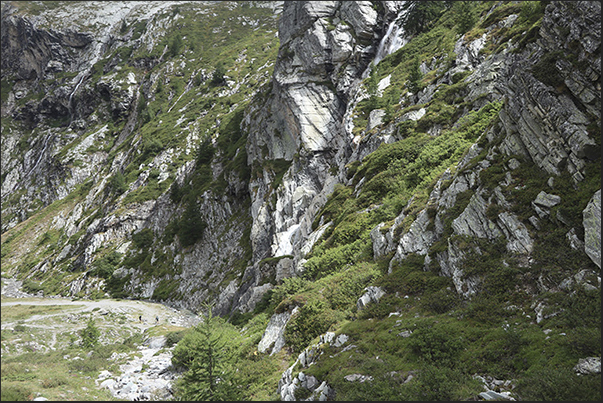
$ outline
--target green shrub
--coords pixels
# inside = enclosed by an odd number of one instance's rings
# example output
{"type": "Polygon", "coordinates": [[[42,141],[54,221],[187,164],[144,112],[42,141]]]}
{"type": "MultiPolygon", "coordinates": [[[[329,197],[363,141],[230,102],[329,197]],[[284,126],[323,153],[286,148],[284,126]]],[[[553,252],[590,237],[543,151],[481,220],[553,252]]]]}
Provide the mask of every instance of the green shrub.
{"type": "Polygon", "coordinates": [[[464,310],[468,318],[474,319],[475,321],[490,324],[497,323],[509,315],[509,312],[504,309],[504,307],[499,298],[493,298],[489,295],[485,293],[478,293],[474,295],[464,310]]]}
{"type": "Polygon", "coordinates": [[[290,277],[288,278],[284,278],[281,284],[276,286],[271,290],[270,299],[272,305],[276,306],[282,301],[286,298],[293,295],[304,292],[309,286],[309,281],[301,277],[290,277]]]}
{"type": "Polygon", "coordinates": [[[174,299],[175,295],[174,293],[178,288],[179,283],[175,280],[168,280],[164,279],[159,282],[154,290],[152,295],[152,299],[158,301],[162,301],[170,299],[174,299]]]}
{"type": "Polygon", "coordinates": [[[226,84],[226,81],[224,77],[226,70],[223,64],[218,64],[215,69],[212,75],[211,85],[216,86],[222,86],[226,84]]]}
{"type": "Polygon", "coordinates": [[[125,176],[119,171],[118,171],[110,178],[109,183],[109,187],[111,191],[118,195],[122,194],[126,191],[128,190],[128,186],[125,180],[125,176]]]}
{"type": "Polygon", "coordinates": [[[22,287],[25,292],[33,294],[38,293],[38,292],[43,290],[43,287],[40,282],[32,279],[25,279],[23,283],[22,287]]]}
{"type": "Polygon", "coordinates": [[[324,278],[321,284],[325,284],[323,294],[329,303],[332,309],[343,311],[351,310],[355,309],[357,300],[362,294],[363,289],[371,283],[372,281],[380,276],[380,272],[375,264],[365,263],[360,263],[332,276],[324,278]]]}
{"type": "Polygon", "coordinates": [[[520,23],[524,23],[531,24],[535,22],[543,16],[544,8],[541,1],[522,1],[521,4],[521,10],[518,19],[520,23]]]}
{"type": "Polygon", "coordinates": [[[455,3],[453,9],[456,14],[457,33],[463,34],[470,30],[474,26],[477,21],[477,17],[475,13],[474,6],[474,2],[468,1],[460,1],[455,3]]]}
{"type": "Polygon", "coordinates": [[[451,326],[444,324],[437,324],[435,323],[431,325],[425,324],[418,325],[409,338],[409,345],[412,351],[420,357],[420,359],[432,364],[437,364],[441,366],[452,367],[456,366],[457,357],[464,347],[464,343],[462,339],[451,326]]]}
{"type": "Polygon", "coordinates": [[[153,245],[154,234],[152,230],[148,228],[145,228],[136,233],[132,234],[132,240],[137,249],[148,249],[153,245]]]}
{"type": "Polygon", "coordinates": [[[177,233],[180,242],[183,247],[187,247],[195,244],[202,236],[207,225],[201,216],[200,209],[195,203],[189,203],[179,222],[177,233]]]}
{"type": "Polygon", "coordinates": [[[457,293],[450,287],[448,287],[443,289],[423,295],[420,301],[421,307],[436,314],[442,314],[454,309],[461,305],[461,299],[457,293]]]}
{"type": "Polygon", "coordinates": [[[197,165],[205,165],[210,163],[214,155],[215,150],[210,139],[206,137],[199,145],[197,151],[197,162],[196,160],[197,165]]]}
{"type": "Polygon", "coordinates": [[[167,347],[171,347],[179,342],[183,338],[186,333],[186,331],[171,331],[173,332],[168,332],[166,336],[165,345],[167,347]]]}
{"type": "Polygon", "coordinates": [[[107,279],[110,278],[114,271],[118,266],[121,260],[122,254],[115,251],[112,252],[95,261],[93,264],[93,267],[89,274],[95,276],[107,279]]]}
{"type": "Polygon", "coordinates": [[[410,35],[416,35],[425,32],[434,25],[441,15],[449,5],[448,2],[438,1],[407,1],[404,7],[408,9],[408,11],[405,15],[403,22],[404,30],[410,35]]]}
{"type": "Polygon", "coordinates": [[[174,203],[179,203],[182,199],[184,195],[184,192],[182,186],[181,187],[175,179],[170,188],[170,193],[169,193],[171,201],[174,203]]]}
{"type": "Polygon", "coordinates": [[[413,60],[410,71],[408,79],[408,90],[414,94],[418,93],[421,89],[421,82],[423,75],[420,69],[420,61],[417,55],[413,60]]]}
{"type": "Polygon", "coordinates": [[[314,300],[301,307],[299,311],[291,317],[285,329],[285,338],[287,345],[291,347],[295,352],[300,352],[309,345],[312,340],[319,335],[328,331],[330,326],[337,322],[340,318],[341,314],[329,308],[327,303],[321,300],[314,300]]]}
{"type": "Polygon", "coordinates": [[[527,372],[523,377],[518,380],[516,392],[521,398],[521,400],[532,401],[599,401],[601,397],[601,374],[593,375],[579,376],[570,368],[558,368],[550,366],[545,366],[536,368],[527,372]]]}
{"type": "Polygon", "coordinates": [[[367,244],[365,239],[358,239],[350,244],[340,245],[327,250],[323,253],[319,255],[310,257],[304,264],[305,271],[302,276],[307,279],[316,279],[340,271],[346,265],[356,262],[358,257],[363,251],[367,244]]]}
{"type": "Polygon", "coordinates": [[[182,38],[180,34],[176,34],[172,39],[170,42],[169,47],[169,53],[171,57],[174,57],[180,54],[181,50],[182,50],[183,44],[182,38]]]}
{"type": "Polygon", "coordinates": [[[478,394],[483,391],[483,386],[479,380],[471,378],[472,376],[464,373],[460,370],[438,365],[428,365],[417,371],[415,376],[408,384],[403,392],[403,396],[401,400],[418,401],[458,401],[475,399],[478,394]]]}
{"type": "Polygon", "coordinates": [[[1,389],[1,401],[31,401],[30,397],[33,396],[33,392],[30,388],[20,385],[8,385],[3,382],[1,389]]]}
{"type": "Polygon", "coordinates": [[[367,306],[361,310],[357,312],[357,319],[382,319],[387,317],[391,313],[399,310],[403,300],[399,297],[391,294],[387,294],[379,299],[378,303],[371,303],[367,306]]]}
{"type": "Polygon", "coordinates": [[[476,338],[473,355],[471,365],[470,363],[471,370],[481,373],[488,373],[498,378],[508,379],[523,370],[526,365],[525,356],[521,354],[525,348],[530,346],[530,339],[525,335],[523,330],[514,327],[507,326],[493,328],[485,331],[483,337],[476,338]]]}
{"type": "Polygon", "coordinates": [[[598,289],[589,290],[577,285],[570,295],[562,299],[560,304],[561,312],[555,319],[555,323],[558,323],[565,328],[569,329],[567,333],[567,344],[574,353],[580,356],[600,356],[601,352],[601,334],[600,329],[601,307],[601,294],[598,289]]]}
{"type": "Polygon", "coordinates": [[[144,140],[142,148],[142,153],[140,159],[141,163],[152,157],[154,157],[158,154],[163,150],[164,146],[161,140],[157,138],[153,137],[154,138],[146,139],[144,140]]]}
{"type": "Polygon", "coordinates": [[[135,333],[125,339],[124,340],[122,344],[126,347],[130,349],[133,349],[137,347],[143,343],[143,341],[144,337],[142,333],[135,333]]]}
{"type": "Polygon", "coordinates": [[[46,378],[41,380],[41,386],[46,389],[55,388],[56,388],[62,385],[68,384],[68,382],[67,378],[60,376],[54,376],[56,377],[52,377],[46,378]]]}
{"type": "Polygon", "coordinates": [[[129,281],[131,277],[131,274],[129,274],[120,278],[113,275],[107,280],[105,287],[112,297],[113,298],[124,298],[129,294],[124,289],[125,286],[129,281]]]}

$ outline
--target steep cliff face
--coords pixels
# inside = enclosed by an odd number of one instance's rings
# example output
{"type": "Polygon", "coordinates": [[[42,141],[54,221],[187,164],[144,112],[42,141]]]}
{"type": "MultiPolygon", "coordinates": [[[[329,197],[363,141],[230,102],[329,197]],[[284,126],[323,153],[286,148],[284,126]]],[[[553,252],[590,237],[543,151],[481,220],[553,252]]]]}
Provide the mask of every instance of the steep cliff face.
{"type": "Polygon", "coordinates": [[[301,273],[304,269],[300,264],[305,254],[311,249],[316,236],[311,236],[313,221],[333,190],[335,184],[344,180],[344,167],[350,160],[353,139],[343,123],[346,115],[350,113],[363,74],[376,54],[385,25],[396,15],[401,2],[386,2],[376,5],[369,2],[293,2],[284,4],[279,26],[280,48],[270,89],[264,102],[252,105],[242,126],[249,132],[247,147],[248,163],[252,168],[250,185],[252,225],[251,240],[255,273],[265,271],[260,262],[266,258],[281,258],[272,269],[278,281],[301,273]]]}
{"type": "Polygon", "coordinates": [[[59,2],[46,7],[3,2],[2,23],[2,201],[3,263],[8,273],[20,273],[50,294],[87,295],[108,293],[166,300],[178,306],[196,309],[203,300],[220,300],[216,312],[225,313],[229,311],[238,280],[249,260],[247,168],[244,137],[238,126],[244,109],[250,98],[271,76],[274,53],[278,50],[276,26],[280,3],[262,2],[255,4],[196,2],[124,3],[93,2],[85,6],[59,2]],[[209,144],[209,159],[198,155],[199,141],[209,144]],[[221,47],[205,46],[208,37],[221,38],[221,47]],[[30,217],[45,217],[33,230],[30,217]],[[43,250],[35,246],[38,241],[51,246],[43,250]],[[57,275],[48,287],[51,272],[57,275]],[[13,230],[4,244],[9,228],[13,230]]]}

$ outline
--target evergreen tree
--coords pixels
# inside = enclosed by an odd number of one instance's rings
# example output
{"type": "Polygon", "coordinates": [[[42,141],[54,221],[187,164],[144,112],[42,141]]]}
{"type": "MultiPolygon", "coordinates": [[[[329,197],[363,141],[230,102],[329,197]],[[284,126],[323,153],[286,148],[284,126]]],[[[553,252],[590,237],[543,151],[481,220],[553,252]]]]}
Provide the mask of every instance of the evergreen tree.
{"type": "Polygon", "coordinates": [[[212,316],[212,305],[205,305],[206,312],[203,316],[202,322],[191,330],[194,332],[179,343],[174,351],[172,361],[174,365],[187,368],[187,370],[177,382],[176,387],[176,395],[180,400],[197,401],[231,401],[238,400],[239,395],[230,366],[231,359],[227,343],[219,327],[220,318],[212,316]]]}
{"type": "Polygon", "coordinates": [[[221,63],[216,66],[216,68],[212,75],[212,79],[211,84],[215,86],[222,86],[226,84],[226,81],[224,76],[226,72],[225,67],[221,63]]]}
{"type": "Polygon", "coordinates": [[[367,80],[367,90],[369,97],[367,101],[367,109],[369,113],[372,110],[380,108],[380,103],[378,97],[377,98],[378,92],[378,82],[376,71],[376,66],[372,63],[370,74],[367,80]]]}
{"type": "Polygon", "coordinates": [[[207,225],[201,215],[199,207],[194,200],[189,202],[185,211],[182,216],[178,230],[178,234],[181,245],[185,247],[191,246],[201,238],[207,225]]]}
{"type": "Polygon", "coordinates": [[[463,34],[470,30],[475,24],[477,20],[473,6],[470,1],[459,1],[455,7],[455,11],[457,23],[457,31],[459,34],[463,34]]]}
{"type": "Polygon", "coordinates": [[[92,348],[96,346],[98,342],[98,339],[100,335],[100,331],[95,325],[94,321],[91,317],[87,322],[87,327],[81,330],[80,334],[82,338],[81,342],[81,346],[85,348],[92,348]]]}
{"type": "Polygon", "coordinates": [[[409,90],[414,94],[421,90],[420,82],[423,77],[423,75],[420,69],[420,65],[419,58],[415,57],[413,61],[409,75],[408,86],[409,90]]]}
{"type": "Polygon", "coordinates": [[[174,57],[180,54],[183,44],[182,38],[180,34],[176,34],[172,39],[169,45],[169,51],[171,56],[174,57]]]}
{"type": "Polygon", "coordinates": [[[416,35],[426,31],[437,21],[442,13],[454,3],[450,1],[407,1],[403,6],[409,11],[404,15],[403,25],[406,32],[411,35],[416,35]]]}

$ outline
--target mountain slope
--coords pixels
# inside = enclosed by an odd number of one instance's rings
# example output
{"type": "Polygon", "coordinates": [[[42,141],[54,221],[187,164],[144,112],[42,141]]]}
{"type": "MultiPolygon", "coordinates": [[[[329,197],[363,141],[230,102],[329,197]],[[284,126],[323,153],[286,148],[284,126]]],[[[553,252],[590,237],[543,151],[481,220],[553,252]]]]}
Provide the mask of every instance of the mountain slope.
{"type": "MultiPolygon", "coordinates": [[[[571,371],[580,358],[600,356],[600,3],[594,2],[175,2],[160,3],[2,3],[2,274],[24,280],[28,291],[88,297],[114,296],[154,300],[197,311],[205,301],[214,304],[214,312],[241,326],[251,322],[266,330],[256,344],[261,357],[285,357],[291,365],[277,386],[281,399],[315,397],[363,401],[371,392],[380,399],[463,399],[478,395],[481,387],[470,375],[519,380],[519,397],[538,399],[544,396],[534,382],[540,377],[568,379],[567,390],[589,399],[598,375],[578,379],[571,371]],[[437,378],[451,381],[436,389],[437,378]]],[[[553,401],[567,397],[552,381],[553,401]]]]}

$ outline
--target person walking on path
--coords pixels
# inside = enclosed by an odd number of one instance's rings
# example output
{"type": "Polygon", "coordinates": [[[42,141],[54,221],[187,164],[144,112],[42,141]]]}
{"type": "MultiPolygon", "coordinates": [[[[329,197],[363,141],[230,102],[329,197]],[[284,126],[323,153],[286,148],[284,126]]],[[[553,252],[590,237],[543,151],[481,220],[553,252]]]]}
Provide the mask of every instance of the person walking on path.
{"type": "Polygon", "coordinates": [[[142,315],[139,315],[139,322],[143,323],[142,322],[142,315]]]}
{"type": "Polygon", "coordinates": [[[156,323],[160,322],[159,321],[159,318],[157,314],[156,316],[156,323]]]}

